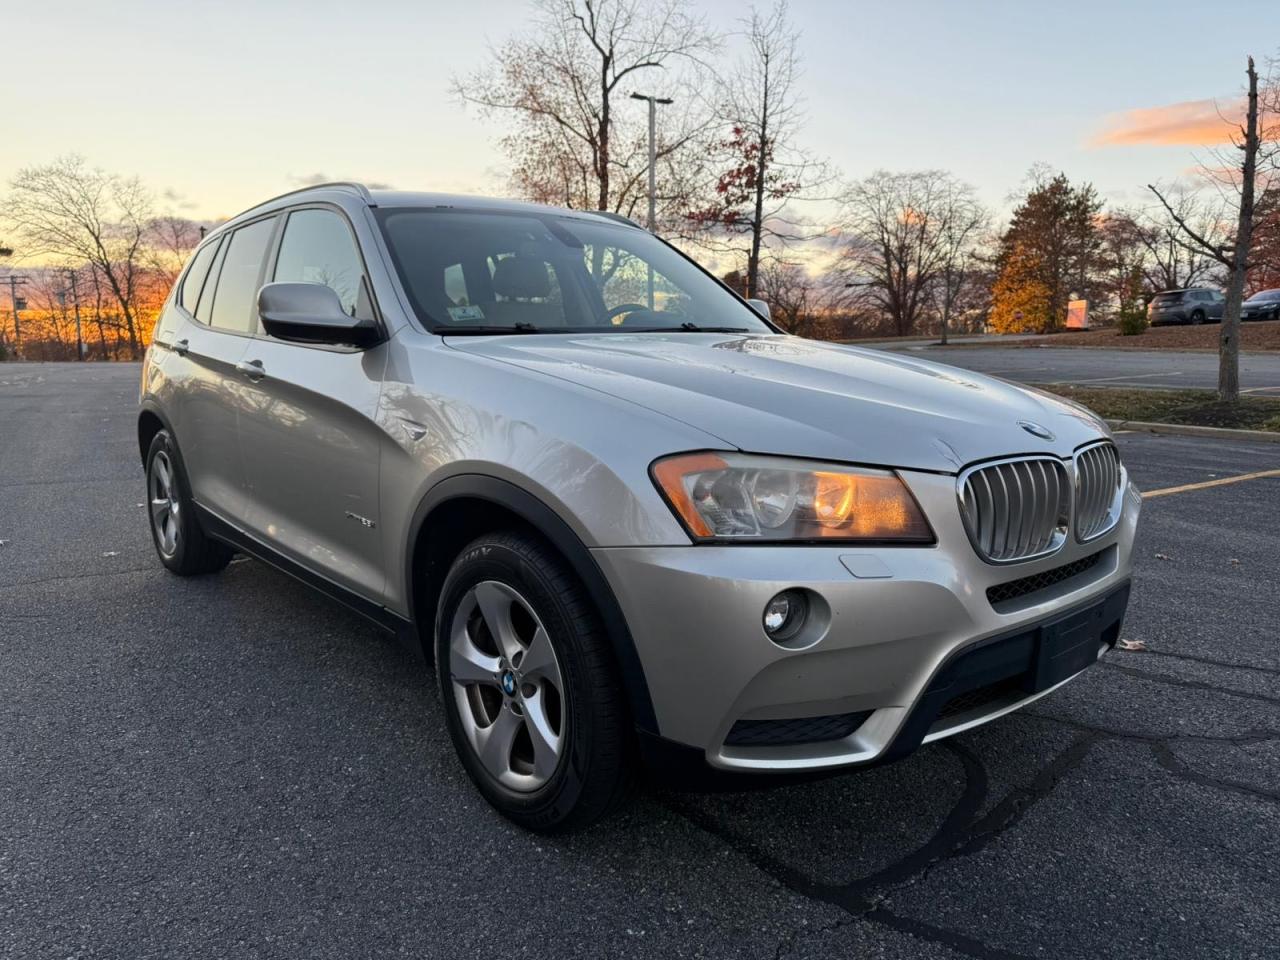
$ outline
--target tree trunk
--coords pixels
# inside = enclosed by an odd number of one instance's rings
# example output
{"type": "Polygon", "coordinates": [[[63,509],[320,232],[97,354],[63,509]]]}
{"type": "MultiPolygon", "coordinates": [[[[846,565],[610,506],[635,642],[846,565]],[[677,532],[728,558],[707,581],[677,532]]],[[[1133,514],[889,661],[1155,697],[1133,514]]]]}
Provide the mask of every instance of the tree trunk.
{"type": "Polygon", "coordinates": [[[609,199],[610,181],[609,159],[610,155],[610,129],[611,111],[609,81],[610,58],[606,56],[602,58],[601,73],[601,114],[598,131],[598,211],[610,211],[609,199]]]}
{"type": "Polygon", "coordinates": [[[951,269],[947,268],[944,272],[943,305],[942,316],[941,344],[945,346],[948,342],[948,335],[951,307],[953,278],[951,269]]]}
{"type": "Polygon", "coordinates": [[[760,257],[763,227],[763,206],[768,163],[768,124],[770,108],[770,80],[768,55],[764,54],[764,78],[761,109],[752,226],[751,244],[747,267],[747,298],[757,297],[760,257]]]}
{"type": "Polygon", "coordinates": [[[1220,400],[1237,403],[1240,394],[1239,379],[1239,339],[1241,307],[1253,226],[1255,177],[1258,146],[1257,116],[1258,110],[1257,77],[1252,57],[1249,57],[1247,72],[1249,83],[1239,217],[1231,264],[1227,296],[1220,330],[1219,391],[1220,400]]]}

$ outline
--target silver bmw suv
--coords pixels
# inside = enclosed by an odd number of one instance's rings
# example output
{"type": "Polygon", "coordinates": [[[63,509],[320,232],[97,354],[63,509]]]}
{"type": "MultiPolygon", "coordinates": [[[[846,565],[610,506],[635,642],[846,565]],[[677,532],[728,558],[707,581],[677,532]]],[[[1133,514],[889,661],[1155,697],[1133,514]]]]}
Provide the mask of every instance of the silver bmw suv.
{"type": "Polygon", "coordinates": [[[138,427],[155,546],[162,564],[179,576],[216,572],[239,550],[273,564],[390,630],[434,665],[450,736],[475,786],[502,814],[539,831],[579,827],[615,808],[644,769],[684,785],[835,771],[887,760],[1025,705],[1078,675],[1116,643],[1126,603],[1139,498],[1102,423],[1084,409],[1033,390],[913,358],[782,335],[761,303],[744,301],[674,248],[622,217],[507,202],[329,184],[282,196],[245,212],[208,235],[170,293],[143,369],[138,427]]]}

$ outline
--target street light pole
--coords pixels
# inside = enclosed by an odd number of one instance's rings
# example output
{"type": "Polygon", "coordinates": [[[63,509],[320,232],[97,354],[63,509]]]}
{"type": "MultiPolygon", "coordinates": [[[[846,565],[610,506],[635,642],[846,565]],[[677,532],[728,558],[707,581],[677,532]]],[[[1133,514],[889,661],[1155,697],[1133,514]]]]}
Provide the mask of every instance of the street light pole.
{"type": "Polygon", "coordinates": [[[648,217],[647,228],[654,233],[656,225],[656,105],[660,104],[667,105],[674,103],[672,99],[632,93],[630,98],[648,102],[648,146],[649,150],[648,165],[648,217]]]}
{"type": "MultiPolygon", "coordinates": [[[[652,233],[656,233],[656,108],[658,104],[669,105],[674,101],[669,98],[662,98],[633,92],[630,98],[648,102],[648,210],[647,229],[652,233]]],[[[650,263],[647,270],[647,305],[650,311],[655,310],[654,271],[650,263]]]]}

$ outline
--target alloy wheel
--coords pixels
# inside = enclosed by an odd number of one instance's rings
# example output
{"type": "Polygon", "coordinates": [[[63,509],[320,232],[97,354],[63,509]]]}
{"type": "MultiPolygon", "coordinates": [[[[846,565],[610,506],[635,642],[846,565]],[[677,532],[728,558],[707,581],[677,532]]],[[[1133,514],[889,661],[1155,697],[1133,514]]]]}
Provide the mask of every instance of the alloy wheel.
{"type": "Polygon", "coordinates": [[[174,466],[168,454],[161,449],[153,457],[149,479],[150,511],[157,543],[162,553],[167,557],[173,557],[177,552],[180,534],[181,503],[178,493],[174,466]]]}
{"type": "Polygon", "coordinates": [[[530,603],[519,592],[503,582],[488,580],[478,583],[465,593],[454,615],[449,634],[449,669],[457,712],[466,737],[485,770],[501,784],[518,792],[531,792],[545,785],[556,771],[566,743],[566,713],[563,675],[550,637],[530,603]]]}

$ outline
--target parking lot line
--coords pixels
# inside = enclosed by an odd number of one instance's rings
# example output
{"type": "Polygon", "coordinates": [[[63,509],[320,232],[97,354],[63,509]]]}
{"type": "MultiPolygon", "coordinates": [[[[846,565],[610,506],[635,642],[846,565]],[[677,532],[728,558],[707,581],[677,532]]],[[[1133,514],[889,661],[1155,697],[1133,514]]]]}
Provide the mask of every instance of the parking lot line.
{"type": "Polygon", "coordinates": [[[1280,477],[1280,469],[1272,469],[1235,476],[1143,492],[1143,500],[1164,496],[1225,485],[1233,484],[1249,480],[1271,477],[1280,477]]]}
{"type": "Polygon", "coordinates": [[[1125,381],[1183,375],[1183,371],[1164,371],[1152,373],[1105,377],[1086,379],[1077,379],[1067,382],[1075,384],[1083,384],[1125,381]]]}

